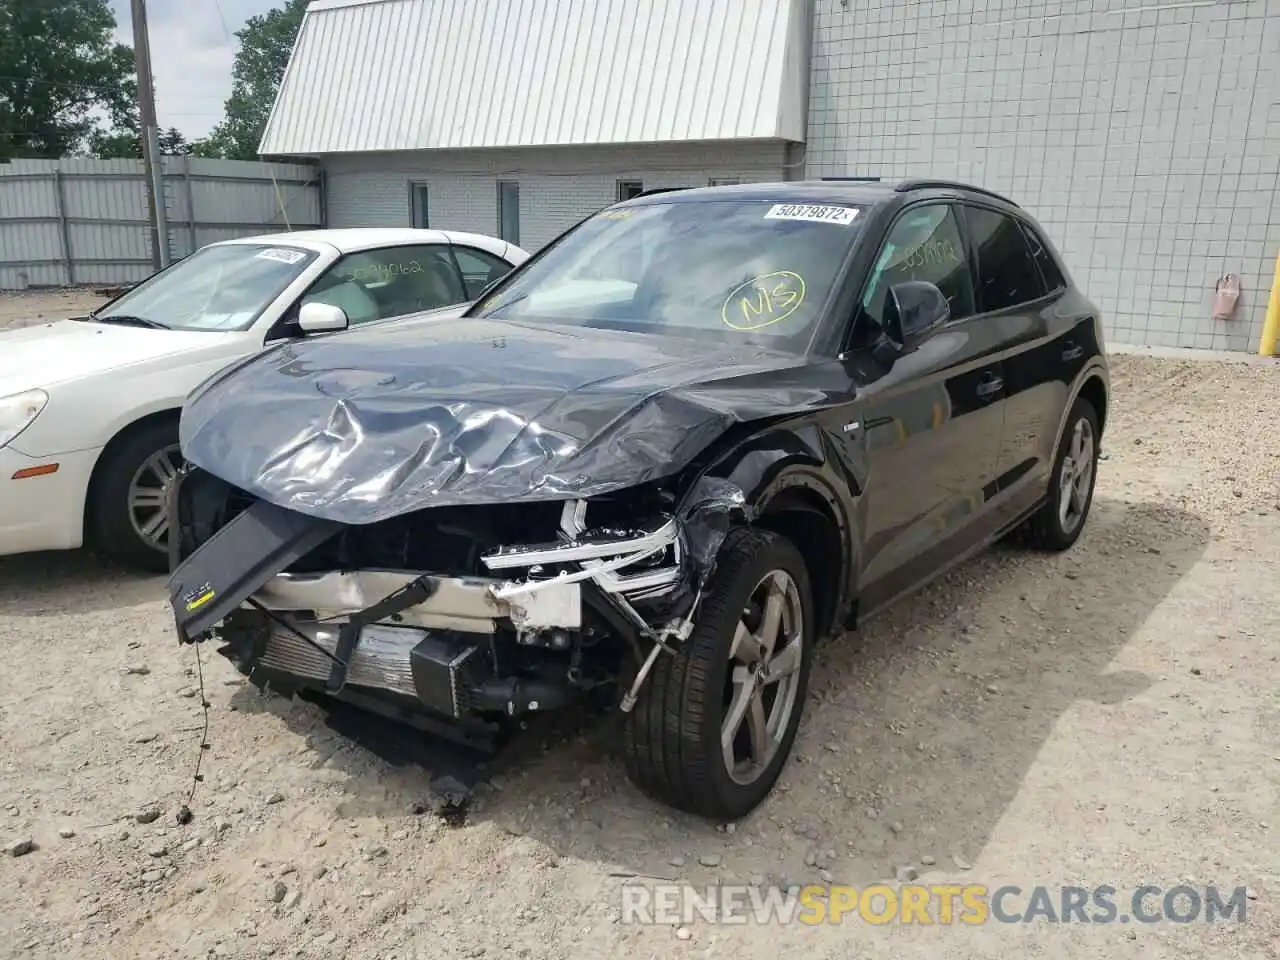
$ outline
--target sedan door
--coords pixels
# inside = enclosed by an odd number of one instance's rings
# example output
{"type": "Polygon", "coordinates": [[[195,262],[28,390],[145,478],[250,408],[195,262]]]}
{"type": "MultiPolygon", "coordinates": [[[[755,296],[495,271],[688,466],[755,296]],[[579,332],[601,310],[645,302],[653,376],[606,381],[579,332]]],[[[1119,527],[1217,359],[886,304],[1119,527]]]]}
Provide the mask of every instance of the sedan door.
{"type": "Polygon", "coordinates": [[[998,357],[1000,342],[988,329],[970,322],[975,307],[970,266],[956,210],[948,203],[933,203],[907,208],[892,225],[867,282],[855,322],[853,348],[846,353],[846,364],[858,387],[860,420],[845,429],[863,448],[869,472],[860,505],[863,553],[859,586],[862,613],[867,614],[917,585],[971,545],[995,476],[1003,426],[1003,369],[998,357]],[[950,302],[951,320],[935,330],[911,352],[901,354],[885,338],[885,317],[892,285],[908,280],[926,280],[938,286],[950,302]]]}

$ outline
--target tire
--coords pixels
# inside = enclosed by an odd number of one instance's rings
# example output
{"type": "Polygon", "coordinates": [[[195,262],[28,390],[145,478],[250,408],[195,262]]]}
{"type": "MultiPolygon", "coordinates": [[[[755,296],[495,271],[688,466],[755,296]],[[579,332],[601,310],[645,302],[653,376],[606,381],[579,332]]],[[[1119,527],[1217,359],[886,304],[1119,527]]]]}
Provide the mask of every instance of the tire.
{"type": "Polygon", "coordinates": [[[1086,524],[1091,506],[1096,481],[1099,452],[1099,434],[1097,413],[1091,403],[1083,398],[1077,398],[1070,411],[1051,475],[1047,499],[1040,509],[1027,520],[1018,532],[1018,540],[1030,548],[1050,552],[1065,551],[1075,544],[1086,524]],[[1082,478],[1075,465],[1073,454],[1077,451],[1076,444],[1082,440],[1087,447],[1085,457],[1087,474],[1082,478]],[[1064,473],[1069,470],[1075,473],[1070,488],[1064,486],[1064,473]],[[1064,511],[1063,502],[1066,497],[1073,498],[1070,510],[1064,511]]]}
{"type": "MultiPolygon", "coordinates": [[[[772,790],[792,748],[804,707],[814,647],[816,618],[808,574],[801,554],[791,542],[776,533],[751,528],[732,531],[721,548],[716,568],[702,600],[696,625],[689,639],[672,654],[660,653],[624,725],[624,748],[628,777],[645,794],[672,807],[719,821],[734,821],[753,811],[772,790]],[[761,693],[764,741],[769,748],[755,752],[756,763],[730,768],[721,746],[721,731],[734,698],[757,688],[761,693]],[[764,626],[762,598],[776,591],[782,611],[770,662],[779,670],[793,668],[774,682],[758,684],[763,669],[735,661],[738,671],[729,668],[739,626],[758,632],[764,626]],[[734,676],[749,683],[734,685],[734,676]]],[[[752,722],[744,717],[734,747],[748,747],[752,722]]],[[[758,648],[746,638],[735,646],[748,661],[747,651],[758,648]]]]}
{"type": "Polygon", "coordinates": [[[114,560],[128,567],[149,572],[167,572],[168,558],[163,539],[151,541],[143,535],[153,521],[165,528],[164,519],[155,520],[158,511],[163,518],[165,489],[160,484],[161,462],[167,462],[174,474],[181,461],[178,446],[178,428],[176,420],[159,420],[136,428],[108,449],[98,467],[88,502],[87,526],[93,545],[114,560]],[[130,502],[133,492],[139,495],[136,502],[130,502]]]}

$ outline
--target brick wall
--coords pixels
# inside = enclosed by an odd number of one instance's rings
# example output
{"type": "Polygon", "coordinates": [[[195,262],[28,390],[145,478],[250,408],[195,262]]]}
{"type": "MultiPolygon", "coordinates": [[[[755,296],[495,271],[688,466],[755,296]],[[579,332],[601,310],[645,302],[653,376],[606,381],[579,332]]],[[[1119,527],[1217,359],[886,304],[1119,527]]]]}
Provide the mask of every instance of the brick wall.
{"type": "Polygon", "coordinates": [[[744,182],[779,180],[785,177],[784,146],[779,143],[724,143],[623,147],[560,148],[330,156],[324,160],[330,226],[410,225],[410,182],[419,181],[429,185],[429,226],[498,235],[497,181],[514,180],[520,184],[520,245],[533,252],[582,217],[616,200],[618,180],[641,180],[647,189],[665,186],[705,186],[711,178],[737,178],[744,182]]]}
{"type": "Polygon", "coordinates": [[[806,167],[808,175],[937,176],[971,181],[1011,195],[1042,221],[1084,289],[1105,312],[1108,334],[1116,342],[1239,350],[1256,349],[1280,238],[1280,0],[817,0],[806,167]],[[1243,291],[1236,320],[1212,321],[1210,290],[1223,272],[1239,273],[1243,291]]]}

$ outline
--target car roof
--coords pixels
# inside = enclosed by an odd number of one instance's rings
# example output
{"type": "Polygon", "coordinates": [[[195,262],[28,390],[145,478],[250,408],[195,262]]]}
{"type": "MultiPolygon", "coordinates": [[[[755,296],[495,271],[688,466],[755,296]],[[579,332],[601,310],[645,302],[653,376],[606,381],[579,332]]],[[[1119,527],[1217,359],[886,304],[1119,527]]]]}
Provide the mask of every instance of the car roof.
{"type": "Polygon", "coordinates": [[[1012,201],[981,187],[956,181],[936,179],[913,179],[900,181],[826,180],[785,181],[726,185],[654,191],[623,202],[619,206],[688,202],[745,200],[811,204],[852,204],[860,206],[875,206],[925,196],[951,198],[983,199],[1017,207],[1012,201]]]}
{"type": "Polygon", "coordinates": [[[491,236],[457,231],[387,227],[358,227],[282,232],[242,237],[220,242],[224,244],[295,244],[312,248],[334,247],[343,254],[382,247],[425,244],[451,243],[476,246],[502,256],[510,246],[507,242],[491,236]]]}

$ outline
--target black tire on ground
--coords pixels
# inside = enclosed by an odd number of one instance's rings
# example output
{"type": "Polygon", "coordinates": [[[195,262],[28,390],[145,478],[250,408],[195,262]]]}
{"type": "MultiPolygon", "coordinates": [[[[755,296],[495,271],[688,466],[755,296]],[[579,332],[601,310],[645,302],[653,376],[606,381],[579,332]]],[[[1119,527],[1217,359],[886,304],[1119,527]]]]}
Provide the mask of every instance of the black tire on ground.
{"type": "Polygon", "coordinates": [[[129,489],[137,472],[153,455],[178,443],[178,428],[176,420],[157,420],[137,428],[106,452],[98,467],[87,505],[87,528],[92,546],[125,566],[150,572],[166,572],[168,568],[167,552],[157,548],[142,537],[134,527],[129,504],[129,489]]]}
{"type": "Polygon", "coordinates": [[[644,794],[678,809],[720,821],[738,820],[756,808],[771,791],[790,753],[803,712],[814,646],[816,617],[808,574],[801,554],[791,542],[775,533],[752,528],[732,531],[720,551],[715,572],[702,599],[696,626],[689,639],[673,655],[660,654],[624,724],[624,751],[628,776],[644,794]],[[743,784],[732,779],[721,748],[721,728],[726,712],[726,690],[730,682],[730,654],[736,630],[756,587],[773,571],[786,572],[795,586],[801,613],[801,655],[795,683],[796,695],[775,753],[753,782],[743,784]]]}
{"type": "Polygon", "coordinates": [[[1050,552],[1065,551],[1075,544],[1087,523],[1095,486],[1099,453],[1099,431],[1097,414],[1091,403],[1083,398],[1077,398],[1070,411],[1051,474],[1047,499],[1040,509],[1027,520],[1016,532],[1018,541],[1029,548],[1050,552]],[[1062,514],[1062,486],[1064,469],[1068,468],[1070,458],[1078,427],[1082,424],[1090,443],[1087,490],[1078,520],[1064,525],[1062,514]]]}

